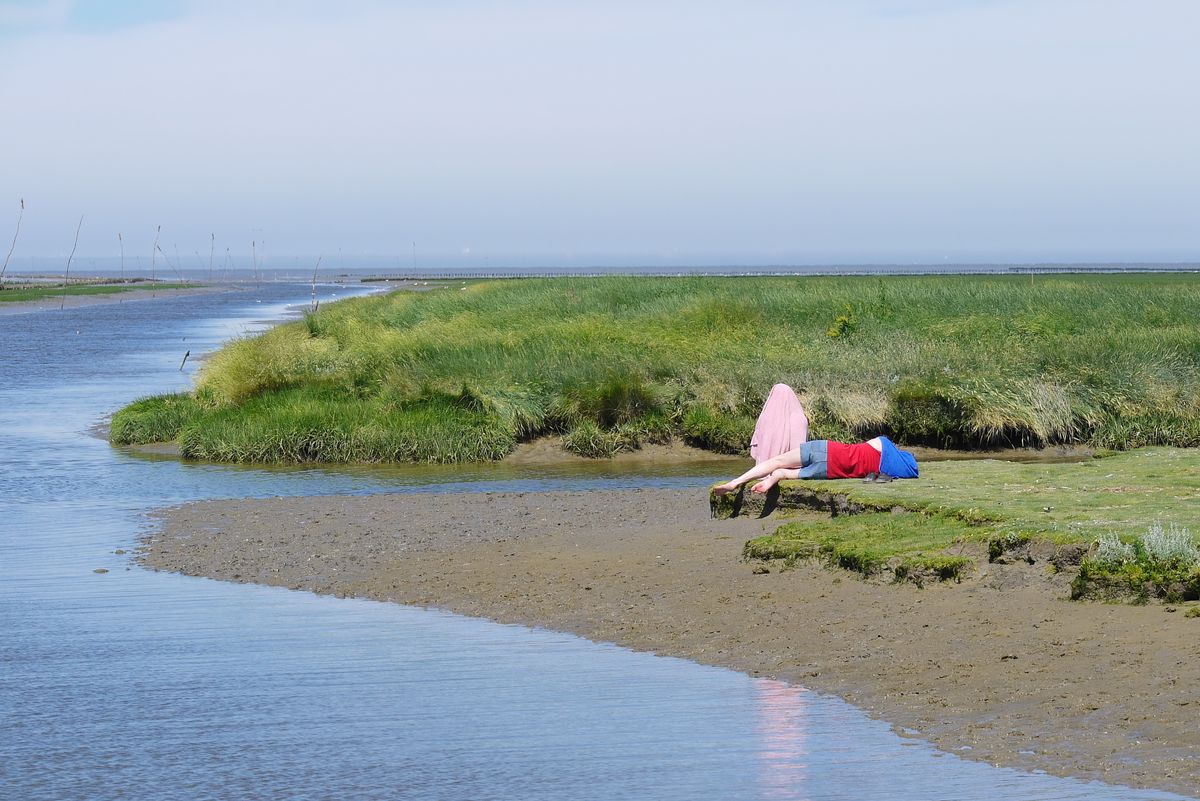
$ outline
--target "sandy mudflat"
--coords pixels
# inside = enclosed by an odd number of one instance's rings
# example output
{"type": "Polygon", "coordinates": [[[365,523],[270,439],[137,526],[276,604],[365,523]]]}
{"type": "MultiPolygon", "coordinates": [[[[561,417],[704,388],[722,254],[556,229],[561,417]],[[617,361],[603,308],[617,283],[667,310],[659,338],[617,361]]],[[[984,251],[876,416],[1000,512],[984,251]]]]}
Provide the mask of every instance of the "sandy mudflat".
{"type": "Polygon", "coordinates": [[[873,583],[813,566],[758,574],[738,557],[744,540],[778,526],[778,520],[710,520],[704,491],[646,490],[638,491],[334,497],[202,502],[168,510],[142,558],[149,567],[211,577],[443,608],[471,615],[579,633],[584,637],[783,679],[841,696],[898,728],[964,756],[1022,768],[1200,795],[1200,620],[1164,608],[1074,604],[1065,600],[1065,579],[1051,577],[1041,565],[987,565],[961,585],[926,587],[873,583]]]}

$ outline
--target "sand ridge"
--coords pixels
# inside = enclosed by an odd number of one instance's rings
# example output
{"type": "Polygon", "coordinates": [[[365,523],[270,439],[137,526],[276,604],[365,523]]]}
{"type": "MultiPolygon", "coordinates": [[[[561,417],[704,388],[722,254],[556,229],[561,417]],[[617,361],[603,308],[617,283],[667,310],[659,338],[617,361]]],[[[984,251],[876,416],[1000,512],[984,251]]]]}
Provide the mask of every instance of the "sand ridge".
{"type": "Polygon", "coordinates": [[[167,510],[140,559],[153,569],[447,609],[461,613],[567,631],[592,639],[782,679],[843,697],[909,735],[919,736],[962,756],[1020,768],[1200,795],[1200,736],[1195,725],[1200,695],[1200,620],[1163,608],[1081,604],[1065,600],[1067,577],[1048,574],[1043,565],[986,565],[960,585],[925,587],[877,583],[812,565],[762,573],[738,558],[745,539],[774,530],[780,519],[711,520],[704,490],[647,490],[619,491],[341,496],[198,502],[167,510]]]}

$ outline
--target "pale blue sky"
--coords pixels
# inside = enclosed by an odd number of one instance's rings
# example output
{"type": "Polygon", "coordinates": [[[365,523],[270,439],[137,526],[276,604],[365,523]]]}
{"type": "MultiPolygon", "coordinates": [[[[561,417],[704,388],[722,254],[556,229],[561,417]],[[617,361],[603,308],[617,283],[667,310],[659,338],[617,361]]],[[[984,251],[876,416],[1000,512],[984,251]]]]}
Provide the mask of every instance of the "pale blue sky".
{"type": "Polygon", "coordinates": [[[844,262],[1200,260],[1200,160],[1196,156],[1199,4],[1190,0],[812,0],[808,2],[380,2],[0,0],[0,241],[8,244],[21,196],[28,205],[15,257],[66,254],[80,213],[86,214],[79,253],[113,256],[122,232],[129,252],[148,256],[157,224],[165,246],[207,254],[210,232],[237,256],[256,238],[274,259],[336,253],[408,256],[414,239],[423,260],[445,264],[774,264],[844,262]]]}

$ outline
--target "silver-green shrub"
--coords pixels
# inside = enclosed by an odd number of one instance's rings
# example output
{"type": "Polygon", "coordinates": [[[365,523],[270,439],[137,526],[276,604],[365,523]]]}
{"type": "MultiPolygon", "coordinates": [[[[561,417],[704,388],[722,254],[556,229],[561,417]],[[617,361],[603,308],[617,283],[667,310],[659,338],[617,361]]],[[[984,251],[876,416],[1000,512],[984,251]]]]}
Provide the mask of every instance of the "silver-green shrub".
{"type": "Polygon", "coordinates": [[[1156,522],[1150,525],[1146,534],[1141,537],[1142,548],[1149,560],[1156,562],[1177,563],[1183,566],[1189,566],[1200,562],[1200,553],[1187,528],[1171,522],[1166,529],[1161,522],[1156,522]]]}
{"type": "Polygon", "coordinates": [[[1105,564],[1116,565],[1126,564],[1135,561],[1135,550],[1132,544],[1120,540],[1117,534],[1110,532],[1105,532],[1099,536],[1097,551],[1093,559],[1105,564]]]}

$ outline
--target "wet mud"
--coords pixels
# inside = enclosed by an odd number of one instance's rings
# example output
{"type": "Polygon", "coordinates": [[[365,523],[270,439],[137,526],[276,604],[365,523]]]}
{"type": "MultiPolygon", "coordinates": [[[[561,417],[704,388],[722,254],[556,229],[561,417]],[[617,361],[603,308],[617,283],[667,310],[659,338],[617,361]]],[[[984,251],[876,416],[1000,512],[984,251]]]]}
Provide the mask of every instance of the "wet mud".
{"type": "Polygon", "coordinates": [[[573,632],[591,639],[778,678],[841,696],[896,727],[962,756],[1020,768],[1200,795],[1200,620],[1167,608],[1085,604],[1066,600],[1068,580],[1037,559],[990,564],[982,551],[975,570],[963,582],[918,587],[865,581],[852,574],[813,566],[749,565],[738,558],[745,539],[773,531],[778,519],[710,519],[705,491],[651,490],[346,496],[199,502],[167,510],[139,558],[151,569],[440,608],[476,616],[573,632]]]}

